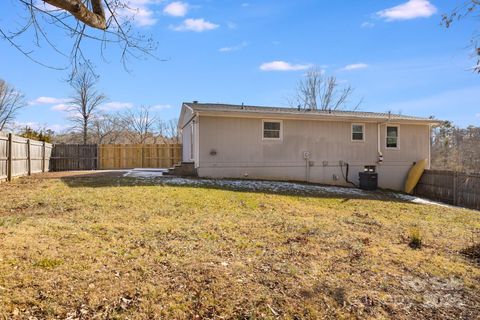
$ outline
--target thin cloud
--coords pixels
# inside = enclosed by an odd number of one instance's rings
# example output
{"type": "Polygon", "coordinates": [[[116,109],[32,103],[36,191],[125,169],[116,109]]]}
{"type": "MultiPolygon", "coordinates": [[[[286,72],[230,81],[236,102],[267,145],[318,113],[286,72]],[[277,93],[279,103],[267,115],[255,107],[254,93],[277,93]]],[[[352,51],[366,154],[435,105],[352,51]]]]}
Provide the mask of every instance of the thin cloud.
{"type": "Polygon", "coordinates": [[[283,61],[274,61],[270,62],[264,63],[260,65],[260,70],[265,71],[297,71],[309,69],[313,65],[309,64],[293,64],[283,61]]]}
{"type": "Polygon", "coordinates": [[[132,20],[136,26],[143,27],[152,26],[156,24],[158,20],[152,16],[154,15],[153,11],[148,8],[144,7],[145,8],[126,9],[122,12],[126,13],[126,19],[132,19],[132,20]]]}
{"type": "Polygon", "coordinates": [[[187,13],[189,8],[189,4],[180,1],[176,1],[169,4],[164,8],[163,12],[168,15],[176,17],[184,17],[187,13]]]}
{"type": "Polygon", "coordinates": [[[219,27],[219,25],[205,20],[202,18],[198,19],[188,19],[184,20],[182,24],[177,26],[171,26],[171,29],[175,31],[185,31],[202,32],[206,31],[213,30],[219,27]]]}
{"type": "Polygon", "coordinates": [[[118,15],[121,20],[129,20],[138,27],[146,27],[155,25],[157,23],[158,19],[155,18],[155,12],[151,8],[152,5],[156,5],[161,1],[157,0],[129,0],[126,6],[118,11],[118,15]]]}
{"type": "Polygon", "coordinates": [[[233,30],[236,29],[237,29],[237,24],[233,22],[230,21],[226,23],[226,24],[228,28],[233,30]]]}
{"type": "Polygon", "coordinates": [[[14,128],[22,128],[29,127],[35,130],[39,130],[48,129],[58,132],[67,128],[67,126],[66,125],[56,124],[42,124],[38,122],[20,122],[16,121],[12,124],[14,128]]]}
{"type": "Polygon", "coordinates": [[[47,3],[42,0],[35,0],[34,3],[36,7],[40,7],[40,8],[45,10],[46,11],[57,11],[59,10],[58,7],[56,7],[47,3]]]}
{"type": "Polygon", "coordinates": [[[248,45],[247,42],[243,42],[240,44],[235,46],[227,47],[223,47],[219,49],[219,52],[226,53],[240,50],[244,48],[248,45]]]}
{"type": "Polygon", "coordinates": [[[427,0],[409,0],[409,1],[394,7],[379,11],[376,14],[387,21],[393,21],[408,20],[418,18],[427,18],[431,16],[437,12],[437,8],[427,0]]]}
{"type": "MultiPolygon", "coordinates": [[[[123,109],[132,108],[133,104],[129,102],[125,102],[111,101],[113,102],[108,102],[99,106],[98,105],[98,110],[106,112],[113,111],[121,110],[123,109]]],[[[72,111],[72,105],[68,101],[67,99],[66,103],[60,103],[56,104],[51,107],[51,110],[56,111],[65,111],[67,112],[72,111]]]]}
{"type": "Polygon", "coordinates": [[[356,64],[351,64],[347,65],[341,69],[344,71],[350,71],[362,69],[368,68],[368,64],[362,63],[354,63],[356,64]]]}
{"type": "Polygon", "coordinates": [[[129,102],[125,102],[111,101],[113,102],[108,102],[99,106],[99,109],[103,111],[113,111],[131,108],[133,107],[133,104],[129,102]]]}
{"type": "Polygon", "coordinates": [[[67,98],[58,98],[45,96],[41,96],[29,102],[29,105],[39,105],[58,104],[67,102],[70,100],[67,98]]]}
{"type": "Polygon", "coordinates": [[[374,23],[370,22],[363,22],[360,26],[361,28],[365,28],[370,29],[374,27],[375,25],[374,23]]]}
{"type": "Polygon", "coordinates": [[[24,122],[14,121],[13,123],[13,127],[18,128],[23,128],[28,127],[33,129],[36,130],[41,128],[41,125],[37,122],[24,122]]]}
{"type": "Polygon", "coordinates": [[[64,103],[59,103],[61,104],[57,104],[51,107],[51,110],[56,111],[70,111],[71,109],[71,105],[64,103]]]}

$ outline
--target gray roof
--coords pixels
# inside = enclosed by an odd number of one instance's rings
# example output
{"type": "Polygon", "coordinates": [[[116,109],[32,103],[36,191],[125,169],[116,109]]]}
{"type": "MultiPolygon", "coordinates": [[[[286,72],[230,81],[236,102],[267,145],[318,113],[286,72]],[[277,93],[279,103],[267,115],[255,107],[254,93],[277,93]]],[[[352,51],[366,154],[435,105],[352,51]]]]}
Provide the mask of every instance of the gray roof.
{"type": "Polygon", "coordinates": [[[259,113],[266,114],[291,115],[296,115],[316,117],[356,118],[360,119],[383,120],[398,120],[418,122],[425,122],[436,123],[440,121],[429,118],[420,117],[397,114],[389,113],[370,112],[358,111],[328,110],[308,110],[295,108],[281,107],[254,106],[248,105],[238,105],[214,103],[207,103],[185,102],[184,104],[192,109],[196,112],[218,112],[222,113],[229,112],[251,114],[259,113]]]}

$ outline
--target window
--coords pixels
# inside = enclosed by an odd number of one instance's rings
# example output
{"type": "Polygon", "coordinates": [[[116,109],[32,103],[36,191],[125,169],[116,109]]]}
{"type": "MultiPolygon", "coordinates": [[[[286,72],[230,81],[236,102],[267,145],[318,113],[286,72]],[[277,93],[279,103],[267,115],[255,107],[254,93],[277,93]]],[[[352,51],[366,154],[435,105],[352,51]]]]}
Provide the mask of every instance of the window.
{"type": "Polygon", "coordinates": [[[351,136],[352,141],[364,141],[364,124],[352,124],[352,138],[351,136]]]}
{"type": "Polygon", "coordinates": [[[282,138],[282,121],[276,120],[277,121],[269,120],[263,120],[263,140],[281,140],[282,138]]]}
{"type": "Polygon", "coordinates": [[[399,134],[399,127],[397,126],[387,126],[386,129],[386,147],[389,148],[398,148],[399,146],[399,140],[398,142],[399,134]]]}

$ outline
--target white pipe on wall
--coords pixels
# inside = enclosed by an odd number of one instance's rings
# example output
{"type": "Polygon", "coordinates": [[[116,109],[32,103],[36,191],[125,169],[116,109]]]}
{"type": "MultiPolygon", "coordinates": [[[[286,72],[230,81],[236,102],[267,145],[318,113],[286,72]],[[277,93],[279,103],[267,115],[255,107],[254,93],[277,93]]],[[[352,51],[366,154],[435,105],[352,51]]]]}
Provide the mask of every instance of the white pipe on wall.
{"type": "Polygon", "coordinates": [[[379,164],[383,162],[383,155],[381,151],[381,127],[382,123],[378,123],[377,128],[377,144],[378,158],[378,162],[379,164]]]}

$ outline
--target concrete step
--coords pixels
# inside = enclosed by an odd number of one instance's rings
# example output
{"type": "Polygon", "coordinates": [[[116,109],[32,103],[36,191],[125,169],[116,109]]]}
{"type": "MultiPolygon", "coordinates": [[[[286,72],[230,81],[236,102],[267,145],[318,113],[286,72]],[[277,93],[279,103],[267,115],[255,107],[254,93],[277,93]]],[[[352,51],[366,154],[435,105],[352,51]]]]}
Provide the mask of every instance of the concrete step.
{"type": "Polygon", "coordinates": [[[176,164],[173,168],[169,168],[168,172],[165,173],[165,175],[187,176],[194,176],[196,175],[196,171],[194,165],[194,163],[190,162],[183,162],[180,164],[176,164]]]}

